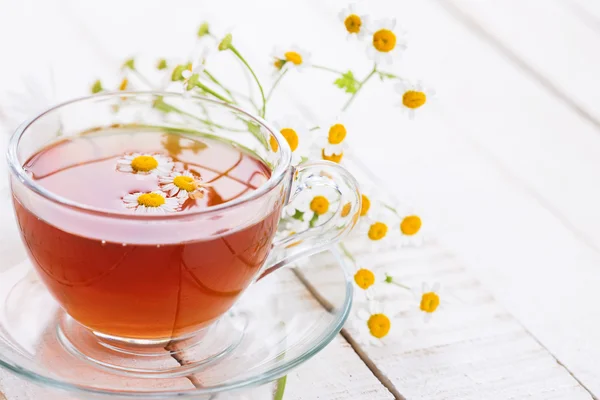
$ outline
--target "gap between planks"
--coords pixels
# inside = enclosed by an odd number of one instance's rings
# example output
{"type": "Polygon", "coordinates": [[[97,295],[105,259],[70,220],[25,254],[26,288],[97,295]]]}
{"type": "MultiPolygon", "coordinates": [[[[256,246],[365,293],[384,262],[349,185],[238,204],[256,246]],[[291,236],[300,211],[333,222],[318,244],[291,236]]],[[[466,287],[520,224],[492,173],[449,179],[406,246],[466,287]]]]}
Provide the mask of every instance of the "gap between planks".
{"type": "MultiPolygon", "coordinates": [[[[361,360],[385,388],[398,400],[407,400],[399,392],[390,380],[383,373],[370,358],[366,353],[348,332],[344,327],[340,332],[340,333],[361,360]]],[[[292,268],[293,273],[300,282],[316,300],[326,311],[331,312],[334,308],[332,304],[320,294],[318,290],[309,282],[301,271],[297,268],[292,268]]]]}

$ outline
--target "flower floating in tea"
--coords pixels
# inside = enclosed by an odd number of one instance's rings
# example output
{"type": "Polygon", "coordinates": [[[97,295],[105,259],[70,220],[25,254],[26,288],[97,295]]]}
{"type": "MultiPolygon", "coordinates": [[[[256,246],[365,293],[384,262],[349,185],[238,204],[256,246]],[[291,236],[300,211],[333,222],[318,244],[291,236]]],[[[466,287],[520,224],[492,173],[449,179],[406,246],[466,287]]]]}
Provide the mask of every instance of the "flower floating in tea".
{"type": "Polygon", "coordinates": [[[134,153],[125,156],[118,160],[117,165],[117,170],[123,172],[146,174],[163,175],[167,175],[172,171],[174,164],[170,158],[159,154],[148,154],[134,153]]]}
{"type": "Polygon", "coordinates": [[[177,198],[166,197],[166,194],[160,191],[152,191],[154,192],[145,193],[139,192],[127,195],[123,197],[123,202],[126,207],[134,210],[136,214],[163,214],[175,212],[179,210],[180,204],[177,198]]]}
{"type": "Polygon", "coordinates": [[[180,202],[184,202],[189,198],[195,199],[196,198],[202,198],[205,193],[205,187],[209,185],[200,182],[200,178],[196,177],[189,171],[176,171],[165,177],[159,177],[159,183],[162,190],[172,197],[176,197],[180,202]]]}

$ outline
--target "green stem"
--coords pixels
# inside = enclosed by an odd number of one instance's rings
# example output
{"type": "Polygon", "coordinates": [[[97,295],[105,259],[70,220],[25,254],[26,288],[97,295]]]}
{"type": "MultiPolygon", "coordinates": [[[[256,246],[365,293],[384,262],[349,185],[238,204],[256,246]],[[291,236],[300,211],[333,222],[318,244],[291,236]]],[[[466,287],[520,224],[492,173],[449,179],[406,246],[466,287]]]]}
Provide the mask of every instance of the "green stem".
{"type": "Polygon", "coordinates": [[[232,102],[237,104],[236,100],[232,92],[228,89],[213,75],[206,69],[204,69],[204,72],[209,79],[227,93],[231,99],[232,102]]]}
{"type": "Polygon", "coordinates": [[[388,78],[389,79],[395,79],[402,80],[404,79],[394,74],[388,73],[389,72],[380,71],[378,70],[377,72],[381,78],[381,76],[388,78]]]}
{"type": "Polygon", "coordinates": [[[318,65],[312,65],[312,68],[318,69],[334,73],[341,75],[342,75],[346,72],[344,72],[327,67],[318,65]]]}
{"type": "Polygon", "coordinates": [[[321,128],[318,126],[316,126],[309,129],[309,131],[312,131],[310,132],[317,130],[321,128]]]}
{"type": "Polygon", "coordinates": [[[400,215],[396,209],[395,208],[384,203],[383,202],[383,206],[391,211],[399,217],[400,217],[400,215]]]}
{"type": "Polygon", "coordinates": [[[367,77],[360,82],[359,85],[358,89],[352,95],[348,100],[344,106],[343,105],[342,111],[345,111],[350,105],[362,88],[367,82],[377,71],[377,66],[375,63],[374,66],[372,70],[367,77]]]}
{"type": "Polygon", "coordinates": [[[266,100],[263,88],[257,76],[251,67],[245,59],[233,45],[230,45],[229,48],[240,60],[247,68],[253,77],[259,89],[261,95],[262,101],[262,107],[261,116],[264,117],[266,112],[266,100]]]}
{"type": "Polygon", "coordinates": [[[277,388],[273,399],[276,400],[282,400],[284,395],[287,379],[287,375],[282,377],[277,381],[277,388]]]}
{"type": "Polygon", "coordinates": [[[387,282],[389,283],[405,289],[412,291],[412,289],[408,286],[402,284],[394,281],[390,281],[392,282],[387,282]]]}
{"type": "Polygon", "coordinates": [[[356,259],[350,252],[343,243],[340,242],[339,245],[340,248],[346,257],[348,257],[355,265],[356,263],[356,259]]]}
{"type": "Polygon", "coordinates": [[[205,124],[205,125],[227,130],[234,132],[247,132],[247,130],[243,129],[229,127],[218,124],[211,121],[203,119],[195,115],[180,109],[165,102],[161,100],[161,104],[158,108],[166,112],[175,112],[181,115],[187,116],[200,122],[205,124]]]}
{"type": "Polygon", "coordinates": [[[289,70],[290,69],[285,69],[279,76],[273,84],[266,97],[266,102],[268,102],[273,93],[274,90],[282,79],[286,74],[289,70]]]}
{"type": "Polygon", "coordinates": [[[231,103],[231,100],[230,100],[219,94],[200,82],[196,82],[195,85],[196,86],[206,92],[210,94],[218,99],[223,101],[227,103],[231,103]]]}

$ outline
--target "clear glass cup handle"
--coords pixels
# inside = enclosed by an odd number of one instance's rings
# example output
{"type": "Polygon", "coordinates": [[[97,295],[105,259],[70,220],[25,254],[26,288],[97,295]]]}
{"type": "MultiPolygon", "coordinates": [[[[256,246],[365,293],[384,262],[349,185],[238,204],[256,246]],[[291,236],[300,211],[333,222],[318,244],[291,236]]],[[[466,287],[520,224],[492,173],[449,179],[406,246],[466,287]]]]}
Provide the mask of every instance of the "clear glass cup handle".
{"type": "Polygon", "coordinates": [[[292,263],[298,259],[324,250],[344,238],[352,229],[358,220],[361,207],[361,196],[358,183],[352,175],[344,168],[335,163],[327,161],[317,161],[298,166],[295,170],[290,199],[290,204],[302,192],[320,186],[325,186],[331,188],[339,194],[340,200],[333,216],[323,224],[275,241],[268,259],[264,267],[259,279],[287,264],[292,263]]]}

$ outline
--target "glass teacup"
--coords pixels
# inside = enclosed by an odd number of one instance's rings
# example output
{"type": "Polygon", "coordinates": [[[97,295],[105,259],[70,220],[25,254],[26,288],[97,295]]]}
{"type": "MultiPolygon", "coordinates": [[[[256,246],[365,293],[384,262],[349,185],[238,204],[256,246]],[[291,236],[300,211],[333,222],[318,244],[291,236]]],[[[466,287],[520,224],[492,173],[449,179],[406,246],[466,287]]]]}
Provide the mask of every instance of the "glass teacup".
{"type": "MultiPolygon", "coordinates": [[[[19,128],[10,141],[8,153],[13,198],[21,235],[38,275],[66,313],[101,340],[140,346],[170,343],[198,335],[228,312],[248,286],[267,274],[297,259],[320,251],[344,237],[356,223],[360,210],[360,196],[356,181],[344,168],[326,161],[302,163],[298,168],[291,165],[292,152],[286,139],[264,121],[230,105],[205,98],[170,93],[130,92],[98,95],[74,100],[52,108],[19,128]],[[259,187],[232,200],[207,208],[178,213],[158,214],[140,214],[106,209],[64,197],[41,185],[26,164],[43,149],[69,138],[93,135],[129,135],[140,131],[150,131],[165,135],[168,155],[182,150],[182,141],[202,139],[219,141],[268,166],[270,176],[259,187]],[[331,217],[324,223],[280,237],[276,236],[282,210],[289,201],[317,187],[325,187],[336,193],[337,199],[331,217]]],[[[80,182],[66,182],[70,185],[86,186],[80,182]]]]}

